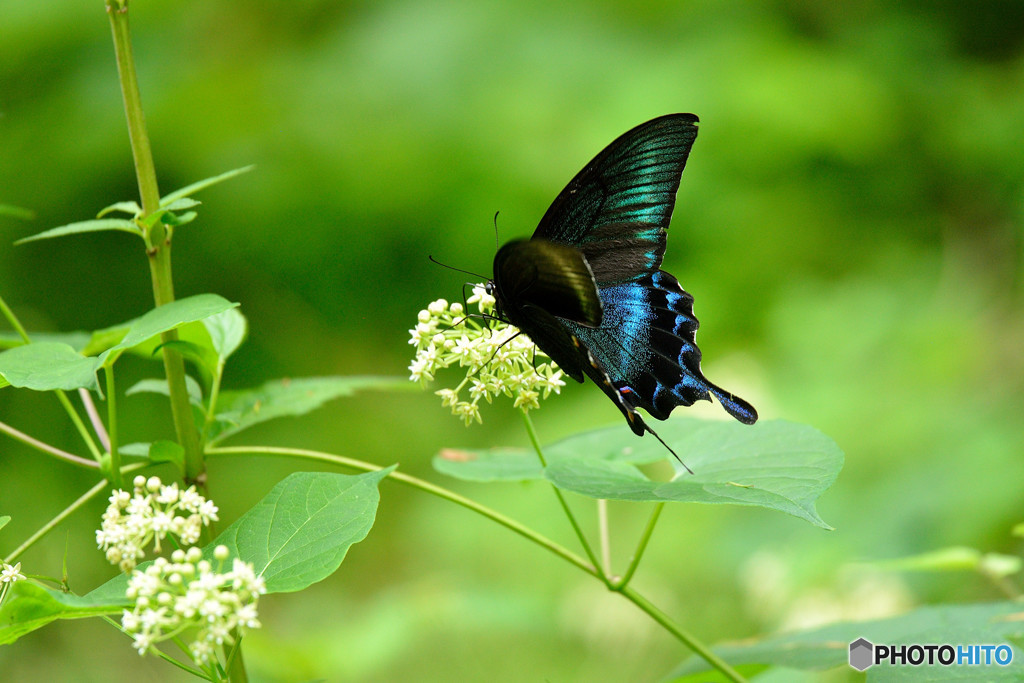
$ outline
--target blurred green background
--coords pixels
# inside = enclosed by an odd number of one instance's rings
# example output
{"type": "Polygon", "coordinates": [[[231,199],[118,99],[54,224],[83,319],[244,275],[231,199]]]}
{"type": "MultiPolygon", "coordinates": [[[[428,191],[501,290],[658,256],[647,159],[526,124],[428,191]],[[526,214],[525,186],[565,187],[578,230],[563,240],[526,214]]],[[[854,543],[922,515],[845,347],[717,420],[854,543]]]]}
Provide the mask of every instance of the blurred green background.
{"type": "MultiPolygon", "coordinates": [[[[200,219],[176,232],[173,269],[178,296],[211,291],[242,303],[252,334],[227,370],[226,388],[243,388],[277,377],[335,374],[406,374],[416,313],[434,298],[458,299],[463,276],[430,264],[426,256],[488,274],[495,247],[492,216],[498,209],[500,241],[529,235],[556,192],[602,147],[635,124],[668,112],[696,112],[703,122],[678,197],[665,265],[695,297],[707,377],[755,403],[762,417],[806,421],[833,437],[847,453],[846,468],[818,506],[834,533],[764,510],[686,505],[667,508],[635,585],[706,643],[901,611],[918,604],[999,599],[1003,595],[975,574],[903,575],[883,572],[864,563],[955,545],[1019,554],[1009,528],[1024,518],[1022,227],[1024,223],[1024,4],[1017,2],[692,2],[160,1],[132,2],[133,33],[142,92],[162,192],[252,162],[257,170],[201,194],[200,219]]],[[[330,579],[301,594],[265,597],[246,663],[257,680],[657,680],[686,655],[676,641],[596,582],[517,537],[438,500],[385,482],[377,526],[330,579]]],[[[114,201],[138,198],[103,0],[0,1],[0,202],[35,210],[34,222],[0,219],[0,291],[31,331],[95,329],[138,316],[153,304],[140,241],[117,232],[11,246],[14,239],[88,217],[114,201]]],[[[272,423],[235,441],[325,449],[432,477],[429,460],[442,446],[525,445],[521,423],[507,404],[484,411],[485,424],[467,430],[427,391],[342,399],[308,418],[272,423]]],[[[140,659],[114,628],[84,620],[53,625],[0,650],[0,668],[8,680],[103,681],[137,672],[151,680],[187,679],[155,658],[140,659]]],[[[0,512],[15,518],[0,536],[6,553],[91,485],[94,479],[6,439],[0,443],[0,512]]],[[[67,543],[71,586],[83,593],[112,575],[92,541],[103,503],[97,500],[21,558],[26,572],[59,575],[67,543]]],[[[296,464],[235,459],[210,462],[210,491],[228,521],[247,508],[296,464]]],[[[474,486],[443,482],[576,547],[545,486],[474,486]]],[[[600,391],[573,384],[535,416],[544,440],[623,420],[600,391]]],[[[5,388],[0,394],[0,419],[67,449],[82,449],[53,397],[5,388]]],[[[173,434],[164,398],[141,396],[123,400],[125,441],[167,438],[173,434]]],[[[622,568],[649,510],[612,504],[616,560],[622,568]]],[[[119,364],[121,388],[162,371],[157,363],[127,357],[119,364]]],[[[680,413],[723,418],[719,406],[702,405],[680,413]]],[[[574,498],[585,521],[593,519],[591,502],[574,498]]]]}

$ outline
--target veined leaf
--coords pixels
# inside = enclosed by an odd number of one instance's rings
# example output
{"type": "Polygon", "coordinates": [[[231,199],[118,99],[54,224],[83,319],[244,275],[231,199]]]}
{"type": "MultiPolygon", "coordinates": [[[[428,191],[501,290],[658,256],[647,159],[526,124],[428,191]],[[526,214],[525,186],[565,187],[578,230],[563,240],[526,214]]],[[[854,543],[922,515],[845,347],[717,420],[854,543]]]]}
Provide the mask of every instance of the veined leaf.
{"type": "MultiPolygon", "coordinates": [[[[79,331],[66,333],[52,332],[30,332],[30,337],[33,343],[38,342],[56,342],[66,344],[80,352],[90,340],[90,333],[79,331]]],[[[24,340],[18,334],[11,332],[0,333],[0,349],[14,348],[25,344],[24,340]]]]}
{"type": "Polygon", "coordinates": [[[268,592],[288,592],[300,590],[327,577],[337,569],[352,545],[364,539],[373,525],[379,500],[378,483],[396,468],[393,466],[379,471],[360,475],[346,475],[324,472],[303,472],[291,474],[278,484],[258,503],[222,533],[206,550],[210,552],[219,544],[227,545],[233,555],[254,564],[256,572],[264,577],[268,592]]]}
{"type": "Polygon", "coordinates": [[[0,373],[12,386],[40,391],[46,391],[58,389],[69,390],[80,388],[97,389],[96,372],[99,366],[96,358],[82,356],[69,345],[57,342],[37,342],[16,347],[0,353],[0,373]]]}
{"type": "Polygon", "coordinates": [[[831,528],[816,514],[815,501],[834,481],[843,464],[843,453],[831,439],[811,427],[781,420],[763,421],[751,426],[731,422],[678,419],[667,423],[660,431],[664,439],[675,447],[695,474],[691,476],[678,468],[676,477],[668,482],[651,481],[632,464],[582,457],[568,458],[551,463],[544,474],[555,486],[595,498],[657,502],[666,501],[724,503],[765,507],[785,512],[825,528],[831,528]]]}
{"type": "Polygon", "coordinates": [[[119,614],[130,603],[123,591],[119,594],[79,596],[41,587],[28,581],[19,581],[11,586],[9,595],[0,609],[0,644],[7,644],[58,619],[70,619],[119,614]]]}
{"type": "Polygon", "coordinates": [[[174,212],[193,208],[202,204],[200,201],[187,197],[182,197],[184,198],[177,199],[167,204],[161,203],[161,208],[174,212]]]}
{"type": "Polygon", "coordinates": [[[252,165],[231,170],[216,176],[198,181],[180,189],[176,190],[161,198],[160,203],[160,207],[168,207],[175,201],[189,196],[201,190],[234,177],[252,170],[256,166],[252,165]]]}
{"type": "Polygon", "coordinates": [[[134,217],[138,217],[142,213],[142,209],[136,201],[123,201],[115,203],[104,208],[97,214],[97,218],[102,218],[106,215],[115,211],[126,213],[134,217]]]}
{"type": "MultiPolygon", "coordinates": [[[[433,465],[437,471],[462,480],[482,482],[495,481],[524,481],[544,478],[544,470],[537,455],[532,449],[495,448],[475,450],[459,449],[446,449],[434,458],[433,465]]],[[[578,459],[582,453],[586,458],[642,465],[665,460],[667,454],[662,445],[653,440],[638,441],[630,432],[617,431],[609,428],[591,431],[569,437],[544,448],[544,454],[549,466],[564,459],[578,459]]]]}
{"type": "MultiPolygon", "coordinates": [[[[38,342],[19,346],[0,353],[0,375],[13,386],[43,391],[58,389],[67,390],[82,388],[97,390],[96,372],[102,367],[111,364],[125,351],[163,332],[189,322],[194,322],[237,305],[213,294],[203,294],[176,301],[152,310],[133,321],[119,342],[108,348],[97,357],[82,356],[69,345],[58,342],[38,342]]],[[[120,335],[120,331],[116,329],[114,336],[120,335]]]]}
{"type": "Polygon", "coordinates": [[[202,321],[209,334],[215,351],[222,360],[226,359],[232,355],[243,342],[248,332],[247,320],[239,310],[233,308],[207,318],[202,321]]]}
{"type": "Polygon", "coordinates": [[[222,392],[217,407],[217,417],[218,421],[207,436],[208,443],[215,443],[252,426],[278,417],[303,415],[336,398],[351,395],[357,391],[371,389],[392,389],[396,387],[416,386],[403,378],[372,376],[341,376],[286,379],[270,381],[255,389],[222,392]]]}
{"type": "Polygon", "coordinates": [[[124,351],[164,332],[190,322],[194,322],[239,305],[214,294],[200,294],[171,302],[151,310],[133,322],[127,333],[121,341],[100,354],[99,361],[101,366],[109,363],[124,351]]]}
{"type": "Polygon", "coordinates": [[[142,233],[138,226],[131,220],[111,218],[101,218],[68,224],[47,230],[41,233],[17,240],[14,244],[21,244],[33,241],[58,237],[73,234],[111,230],[128,232],[141,237],[142,233]]]}
{"type": "Polygon", "coordinates": [[[783,421],[762,421],[753,427],[725,421],[706,421],[682,418],[669,421],[658,430],[696,473],[690,476],[677,466],[675,477],[667,482],[651,478],[636,466],[672,458],[655,439],[637,439],[632,433],[617,426],[570,437],[545,449],[548,468],[542,469],[533,451],[449,451],[433,460],[436,470],[462,479],[475,481],[524,480],[538,478],[541,474],[559,488],[595,498],[655,502],[667,501],[739,504],[764,507],[788,513],[829,529],[815,510],[815,500],[831,485],[843,464],[843,454],[832,440],[811,427],[783,421]]]}

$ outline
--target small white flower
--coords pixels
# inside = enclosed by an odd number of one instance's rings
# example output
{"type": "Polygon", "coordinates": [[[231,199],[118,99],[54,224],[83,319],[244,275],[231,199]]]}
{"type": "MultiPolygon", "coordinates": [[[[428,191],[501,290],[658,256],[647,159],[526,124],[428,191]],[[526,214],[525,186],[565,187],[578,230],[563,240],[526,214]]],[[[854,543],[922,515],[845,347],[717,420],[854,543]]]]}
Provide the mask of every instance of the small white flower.
{"type": "Polygon", "coordinates": [[[191,545],[198,541],[203,527],[218,519],[216,505],[199,494],[193,485],[182,492],[176,483],[164,486],[158,477],[146,478],[140,475],[133,480],[134,493],[118,490],[110,496],[108,506],[102,517],[101,527],[96,533],[97,546],[104,551],[107,559],[125,572],[131,571],[139,560],[145,556],[145,548],[152,542],[155,551],[160,552],[163,540],[169,535],[177,536],[182,544],[191,545]]]}
{"type": "Polygon", "coordinates": [[[26,578],[21,572],[21,563],[19,562],[14,565],[10,565],[0,562],[0,584],[12,584],[26,578]]]}
{"type": "Polygon", "coordinates": [[[231,553],[225,546],[218,546],[213,553],[217,566],[202,558],[202,552],[197,548],[172,552],[172,562],[160,557],[144,571],[134,570],[129,577],[127,595],[135,603],[133,609],[123,611],[121,625],[135,640],[134,646],[143,654],[170,638],[190,640],[189,651],[198,663],[206,665],[217,655],[216,645],[231,645],[234,641],[233,631],[260,627],[258,616],[258,597],[266,591],[261,577],[257,577],[251,564],[234,557],[230,571],[224,572],[222,568],[231,553]]]}
{"type": "Polygon", "coordinates": [[[553,393],[558,394],[563,386],[562,373],[526,335],[494,318],[495,298],[484,285],[475,285],[466,303],[477,306],[480,314],[467,315],[463,305],[439,299],[418,314],[416,328],[410,331],[411,342],[417,349],[414,359],[409,366],[410,379],[425,385],[433,381],[441,370],[456,365],[465,369],[465,378],[453,388],[446,388],[435,391],[444,405],[467,424],[482,421],[479,408],[481,400],[489,402],[501,394],[512,398],[514,406],[525,411],[539,407],[539,400],[553,393]],[[463,400],[461,392],[468,387],[468,400],[463,400]]]}

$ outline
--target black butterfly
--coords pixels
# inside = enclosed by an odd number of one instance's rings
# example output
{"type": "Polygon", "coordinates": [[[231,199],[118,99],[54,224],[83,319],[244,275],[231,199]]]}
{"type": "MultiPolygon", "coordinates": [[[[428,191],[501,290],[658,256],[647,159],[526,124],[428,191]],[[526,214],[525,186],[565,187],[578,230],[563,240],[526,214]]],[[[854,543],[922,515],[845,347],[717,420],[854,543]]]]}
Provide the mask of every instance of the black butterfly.
{"type": "Polygon", "coordinates": [[[586,374],[617,404],[635,434],[649,432],[664,443],[635,410],[640,406],[657,419],[665,420],[676,406],[716,397],[730,415],[746,425],[757,421],[756,411],[749,403],[707,381],[700,369],[701,353],[694,340],[698,322],[692,311],[693,299],[673,276],[660,269],[666,245],[666,235],[683,169],[697,133],[698,118],[691,114],[671,114],[643,123],[612,142],[579,172],[551,204],[530,240],[516,240],[503,245],[494,258],[494,278],[486,285],[497,301],[496,315],[527,334],[567,375],[582,383],[586,374]]]}

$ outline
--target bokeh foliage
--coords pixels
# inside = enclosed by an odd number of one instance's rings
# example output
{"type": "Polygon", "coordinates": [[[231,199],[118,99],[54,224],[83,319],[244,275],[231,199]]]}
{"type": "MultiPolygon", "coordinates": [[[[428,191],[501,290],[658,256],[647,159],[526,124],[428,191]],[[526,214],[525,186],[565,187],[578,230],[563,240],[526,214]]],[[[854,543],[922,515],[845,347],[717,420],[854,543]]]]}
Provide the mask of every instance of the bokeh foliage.
{"type": "MultiPolygon", "coordinates": [[[[253,162],[257,170],[202,194],[199,219],[176,233],[174,260],[178,296],[210,291],[241,303],[252,328],[225,380],[226,389],[256,385],[274,377],[334,374],[404,374],[411,354],[406,332],[428,300],[458,297],[463,276],[430,265],[426,255],[487,274],[494,251],[493,214],[502,240],[529,234],[551,199],[592,154],[633,125],[669,111],[694,111],[703,121],[678,197],[665,265],[695,297],[707,375],[752,401],[762,415],[808,422],[837,440],[846,452],[846,469],[818,506],[834,533],[763,511],[680,505],[667,510],[636,581],[691,630],[709,642],[846,617],[874,617],[915,604],[998,598],[980,576],[889,574],[862,563],[955,545],[1019,553],[1008,529],[1021,519],[1024,389],[1024,166],[1019,158],[1024,109],[1024,7],[1008,0],[971,3],[655,2],[180,2],[136,0],[131,15],[144,105],[163,191],[253,162]]],[[[332,579],[296,596],[271,596],[250,668],[265,678],[657,679],[682,659],[677,643],[581,575],[458,509],[383,484],[379,523],[332,579]]],[[[152,306],[148,275],[138,241],[113,232],[12,246],[17,238],[95,215],[113,201],[137,198],[103,2],[0,0],[0,202],[32,209],[34,222],[0,217],[0,289],[31,331],[91,330],[136,317],[152,306]]],[[[309,417],[262,428],[258,440],[349,453],[431,477],[430,459],[442,446],[524,445],[519,421],[505,408],[485,412],[485,426],[466,430],[427,393],[380,394],[344,399],[309,417]]],[[[102,649],[117,666],[173,681],[159,662],[140,660],[113,629],[78,621],[59,625],[0,651],[0,667],[14,678],[63,679],[72,661],[80,680],[107,680],[111,662],[89,669],[90,654],[102,649]]],[[[0,445],[0,513],[14,516],[0,537],[7,548],[81,493],[87,478],[7,440],[0,445]]],[[[546,441],[621,419],[599,391],[571,386],[535,418],[546,441]]],[[[226,460],[211,463],[211,492],[229,520],[265,494],[292,466],[271,460],[256,472],[226,460]]],[[[0,419],[68,449],[77,439],[51,397],[0,389],[0,419]]],[[[454,486],[571,542],[543,485],[454,486]]],[[[66,532],[72,558],[88,553],[100,503],[22,559],[59,574],[66,532]]],[[[126,441],[173,437],[164,398],[144,395],[124,401],[126,441]]],[[[110,575],[97,550],[94,566],[75,566],[71,586],[84,592],[110,575]]],[[[646,511],[612,503],[612,513],[629,535],[642,525],[646,511]]],[[[137,379],[161,372],[157,363],[125,359],[137,379]]],[[[686,413],[713,417],[720,409],[705,405],[686,413]]]]}

